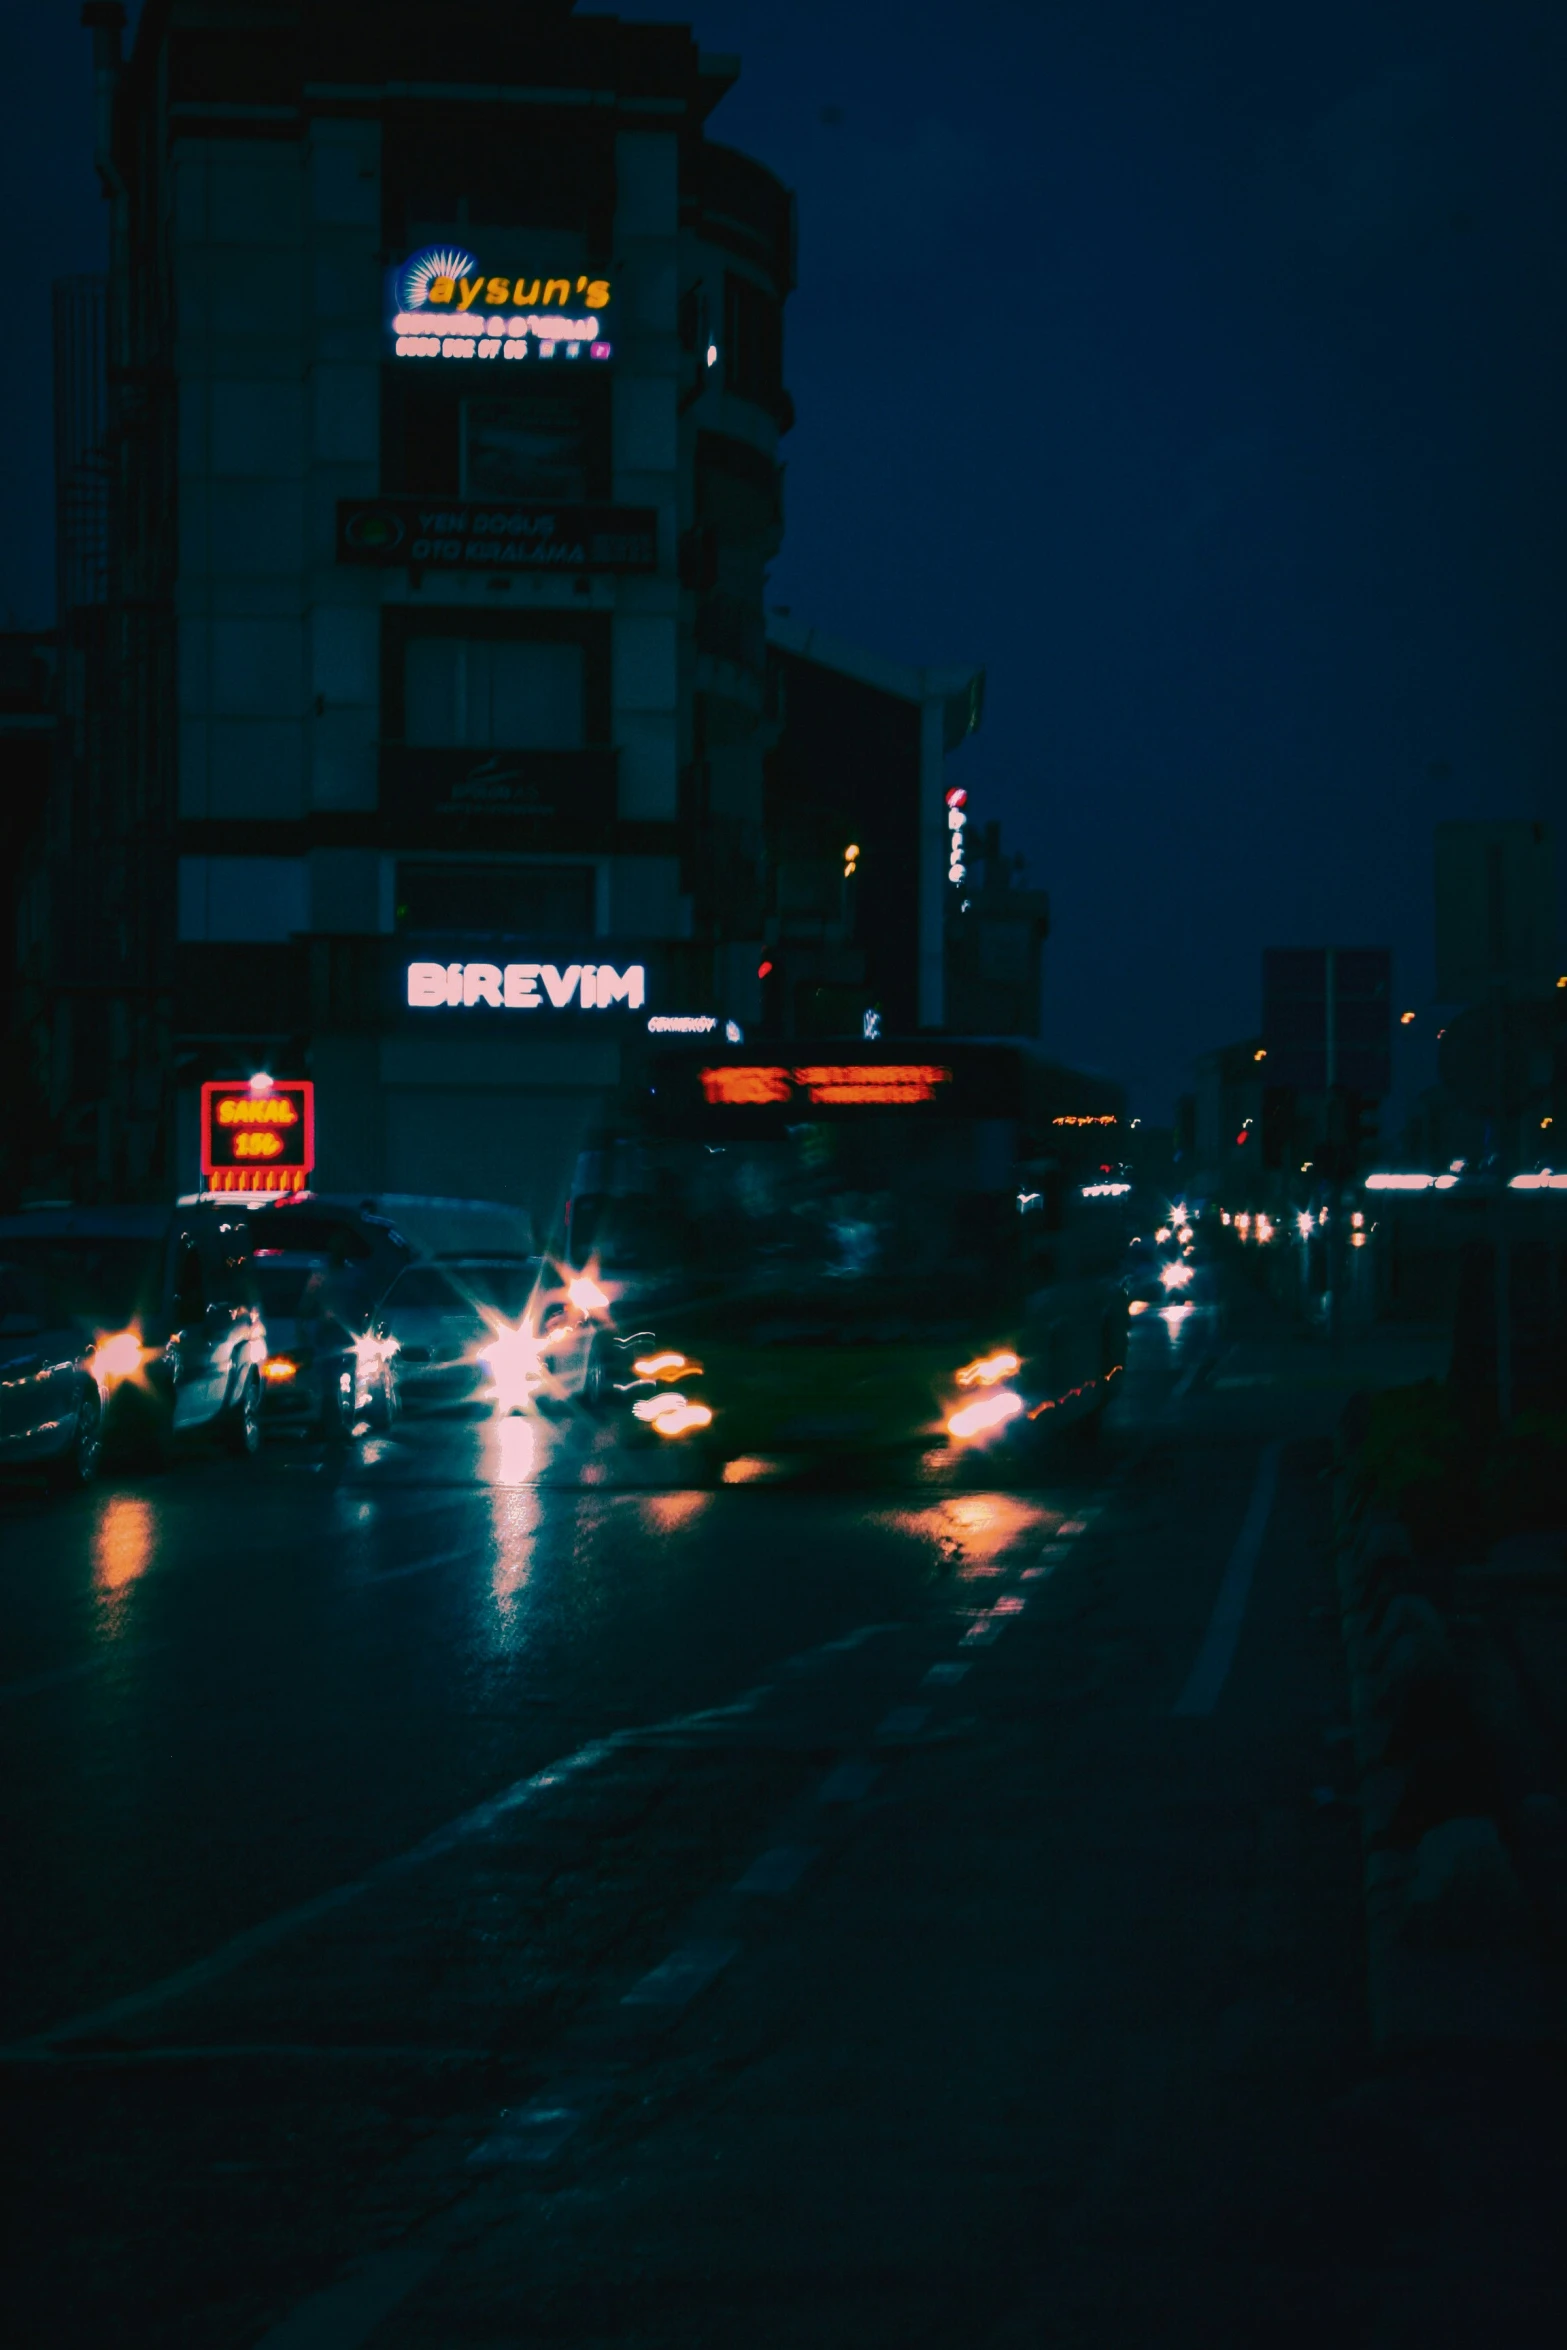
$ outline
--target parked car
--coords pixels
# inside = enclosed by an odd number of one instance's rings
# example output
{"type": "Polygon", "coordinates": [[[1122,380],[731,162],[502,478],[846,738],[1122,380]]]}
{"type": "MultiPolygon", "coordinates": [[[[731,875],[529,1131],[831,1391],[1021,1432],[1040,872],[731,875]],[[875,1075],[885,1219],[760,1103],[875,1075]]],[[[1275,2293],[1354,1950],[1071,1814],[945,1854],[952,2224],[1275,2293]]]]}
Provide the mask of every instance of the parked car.
{"type": "Polygon", "coordinates": [[[97,1472],[101,1453],[104,1393],[95,1364],[96,1346],[91,1332],[60,1303],[56,1287],[32,1268],[0,1259],[0,1467],[45,1463],[54,1482],[68,1490],[89,1484],[97,1472]]]}
{"type": "Polygon", "coordinates": [[[135,1206],[45,1209],[0,1219],[0,1260],[45,1284],[56,1310],[82,1326],[92,1343],[105,1449],[122,1454],[162,1454],[175,1440],[212,1434],[243,1455],[258,1450],[261,1431],[261,1360],[265,1350],[262,1322],[245,1292],[246,1237],[242,1217],[220,1205],[184,1203],[177,1209],[135,1206]]]}
{"type": "Polygon", "coordinates": [[[361,1267],[353,1261],[290,1250],[256,1249],[249,1263],[250,1288],[265,1330],[265,1352],[260,1368],[266,1424],[291,1427],[330,1439],[347,1437],[361,1421],[385,1429],[397,1414],[398,1398],[387,1347],[383,1343],[361,1267]]]}

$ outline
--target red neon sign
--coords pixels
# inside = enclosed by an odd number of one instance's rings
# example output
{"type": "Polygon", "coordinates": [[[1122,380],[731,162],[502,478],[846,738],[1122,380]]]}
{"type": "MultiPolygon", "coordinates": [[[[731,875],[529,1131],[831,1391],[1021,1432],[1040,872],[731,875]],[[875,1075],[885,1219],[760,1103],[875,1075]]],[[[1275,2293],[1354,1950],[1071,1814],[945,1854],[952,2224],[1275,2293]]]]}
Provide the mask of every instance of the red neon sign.
{"type": "Polygon", "coordinates": [[[201,1096],[201,1167],[209,1189],[222,1192],[285,1193],[305,1189],[315,1162],[313,1081],[216,1081],[204,1083],[201,1096]]]}

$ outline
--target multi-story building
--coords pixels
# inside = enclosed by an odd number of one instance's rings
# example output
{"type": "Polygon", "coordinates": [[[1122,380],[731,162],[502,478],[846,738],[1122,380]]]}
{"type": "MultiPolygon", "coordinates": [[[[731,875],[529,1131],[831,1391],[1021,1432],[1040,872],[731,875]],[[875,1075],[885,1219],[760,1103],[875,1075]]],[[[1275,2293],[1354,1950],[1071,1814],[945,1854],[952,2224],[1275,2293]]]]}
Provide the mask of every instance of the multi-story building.
{"type": "Polygon", "coordinates": [[[763,955],[764,571],[781,538],[782,311],[794,275],[792,198],[769,172],[706,134],[737,63],[700,54],[686,28],[572,16],[568,1],[148,0],[123,68],[117,5],[89,4],[100,98],[98,167],[113,215],[109,321],[113,801],[136,894],[125,955],[146,1014],[123,1048],[140,1059],[122,1094],[159,1105],[146,1137],[111,1154],[101,1180],[151,1189],[196,1180],[199,1085],[260,1067],[316,1079],[319,1184],[548,1199],[598,1088],[616,1082],[653,1019],[755,1020],[763,955]]]}
{"type": "Polygon", "coordinates": [[[984,671],[960,666],[919,669],[849,645],[776,610],[768,622],[779,736],[767,760],[766,1015],[772,1033],[818,1037],[910,1032],[956,1026],[949,1000],[950,939],[973,908],[963,841],[969,825],[965,790],[950,783],[946,759],[979,725],[983,705],[984,671]]]}

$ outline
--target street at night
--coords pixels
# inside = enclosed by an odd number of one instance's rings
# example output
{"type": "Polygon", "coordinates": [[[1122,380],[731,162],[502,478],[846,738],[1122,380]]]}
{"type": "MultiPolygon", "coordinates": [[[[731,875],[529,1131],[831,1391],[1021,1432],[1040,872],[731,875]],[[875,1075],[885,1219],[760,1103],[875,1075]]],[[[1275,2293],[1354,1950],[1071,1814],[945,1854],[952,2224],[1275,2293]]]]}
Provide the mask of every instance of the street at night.
{"type": "Polygon", "coordinates": [[[5,2097],[25,2162],[11,2188],[28,2338],[196,2343],[1182,2342],[1467,2341],[1477,2272],[1496,2340],[1544,2344],[1561,2312],[1543,2266],[1562,2163],[1533,2065],[1372,2064],[1366,2038],[1360,1834],[1328,1538],[1330,1433],[1351,1379],[1206,1282],[1201,1305],[1140,1329],[1113,1438],[1006,1487],[923,1472],[688,1488],[664,1456],[623,1458],[572,1421],[426,1418],[332,1456],[306,1444],[104,1487],[64,1506],[19,1494],[4,1518],[6,1880],[21,1887],[6,2005],[5,2097]]]}
{"type": "Polygon", "coordinates": [[[1153,0],[790,0],[14,0],[0,15],[0,208],[15,253],[0,419],[0,1387],[0,2149],[11,2339],[97,2350],[1559,2350],[1567,2326],[1567,868],[1561,864],[1567,17],[1532,0],[1322,0],[1306,14],[1153,0]]]}

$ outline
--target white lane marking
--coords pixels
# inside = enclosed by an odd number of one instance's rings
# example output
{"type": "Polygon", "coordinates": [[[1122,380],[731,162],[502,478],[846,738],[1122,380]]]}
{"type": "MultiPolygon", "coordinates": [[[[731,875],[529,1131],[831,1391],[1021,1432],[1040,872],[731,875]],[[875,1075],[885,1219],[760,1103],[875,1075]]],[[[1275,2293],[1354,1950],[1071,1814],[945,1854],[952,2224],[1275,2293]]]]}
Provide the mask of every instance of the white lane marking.
{"type": "Polygon", "coordinates": [[[997,1619],[986,1616],[970,1626],[963,1636],[961,1645],[972,1646],[991,1645],[996,1639],[1005,1619],[997,1619]]]}
{"type": "Polygon", "coordinates": [[[367,2341],[391,2311],[411,2293],[435,2267],[447,2247],[442,2242],[411,2245],[369,2257],[351,2276],[310,2297],[260,2339],[255,2350],[354,2350],[367,2341]]]}
{"type": "Polygon", "coordinates": [[[349,1580],[349,1588],[357,1592],[369,1590],[467,1560],[478,1559],[486,1546],[481,1542],[470,1541],[466,1544],[401,1565],[388,1568],[367,1568],[354,1573],[349,1580]]]}
{"type": "Polygon", "coordinates": [[[946,1661],[933,1664],[923,1677],[923,1685],[936,1686],[952,1685],[960,1681],[971,1669],[968,1661],[946,1661]]]}
{"type": "Polygon", "coordinates": [[[793,1891],[820,1849],[814,1846],[780,1846],[762,1852],[736,1884],[735,1891],[747,1894],[781,1896],[793,1891]]]}
{"type": "Polygon", "coordinates": [[[1050,1573],[1051,1569],[1044,1565],[1032,1565],[1021,1570],[1019,1581],[1032,1581],[1044,1578],[1050,1573]]]}
{"type": "Polygon", "coordinates": [[[820,1653],[831,1654],[851,1652],[873,1637],[900,1629],[899,1625],[891,1623],[873,1623],[858,1628],[846,1635],[823,1644],[820,1653]]]}
{"type": "Polygon", "coordinates": [[[482,2167],[521,2163],[541,2164],[551,2160],[584,2119],[582,2110],[555,2097],[542,2097],[524,2108],[501,2110],[494,2131],[468,2156],[468,2165],[482,2167]]]}
{"type": "Polygon", "coordinates": [[[622,2006],[672,2008],[684,2006],[707,1986],[739,1953],[741,1945],[734,1940],[696,1939],[679,1947],[623,1995],[622,2006]]]}
{"type": "Polygon", "coordinates": [[[1041,1546],[1039,1555],[1043,1560],[1058,1560],[1071,1554],[1071,1544],[1064,1542],[1052,1542],[1041,1546]]]}
{"type": "Polygon", "coordinates": [[[619,1731],[586,1745],[508,1787],[436,1830],[412,1848],[375,1865],[362,1876],[331,1889],[233,1937],[210,1954],[138,1991],[46,2028],[1,2052],[8,2055],[110,2030],[177,1997],[231,1973],[254,1957],[381,1886],[421,1867],[489,1831],[508,1815],[611,1756],[684,1729],[690,1722],[706,1723],[725,1710],[742,1710],[766,1691],[749,1692],[734,1709],[715,1709],[704,1715],[675,1717],[665,1723],[619,1731]]]}
{"type": "Polygon", "coordinates": [[[853,1803],[862,1799],[879,1775],[879,1767],[862,1761],[849,1761],[839,1765],[824,1779],[818,1791],[818,1799],[824,1803],[853,1803]]]}
{"type": "Polygon", "coordinates": [[[1076,1537],[1088,1530],[1088,1519],[1080,1517],[1076,1519],[1062,1521],[1056,1529],[1057,1539],[1076,1537]]]}
{"type": "Polygon", "coordinates": [[[121,1661],[143,1658],[167,1648],[169,1642],[162,1640],[143,1640],[112,1647],[89,1659],[44,1671],[0,1686],[0,1702],[23,1698],[65,1685],[111,1667],[121,1661]]]}
{"type": "Polygon", "coordinates": [[[877,1736],[883,1739],[907,1739],[918,1735],[930,1717],[930,1707],[920,1705],[904,1705],[891,1709],[878,1725],[877,1736]]]}
{"type": "Polygon", "coordinates": [[[1276,1491],[1282,1446],[1276,1441],[1265,1448],[1258,1467],[1246,1516],[1227,1566],[1201,1648],[1183,1689],[1172,1710],[1176,1716],[1202,1716],[1211,1713],[1223,1688],[1235,1652],[1256,1565],[1276,1491]]]}

